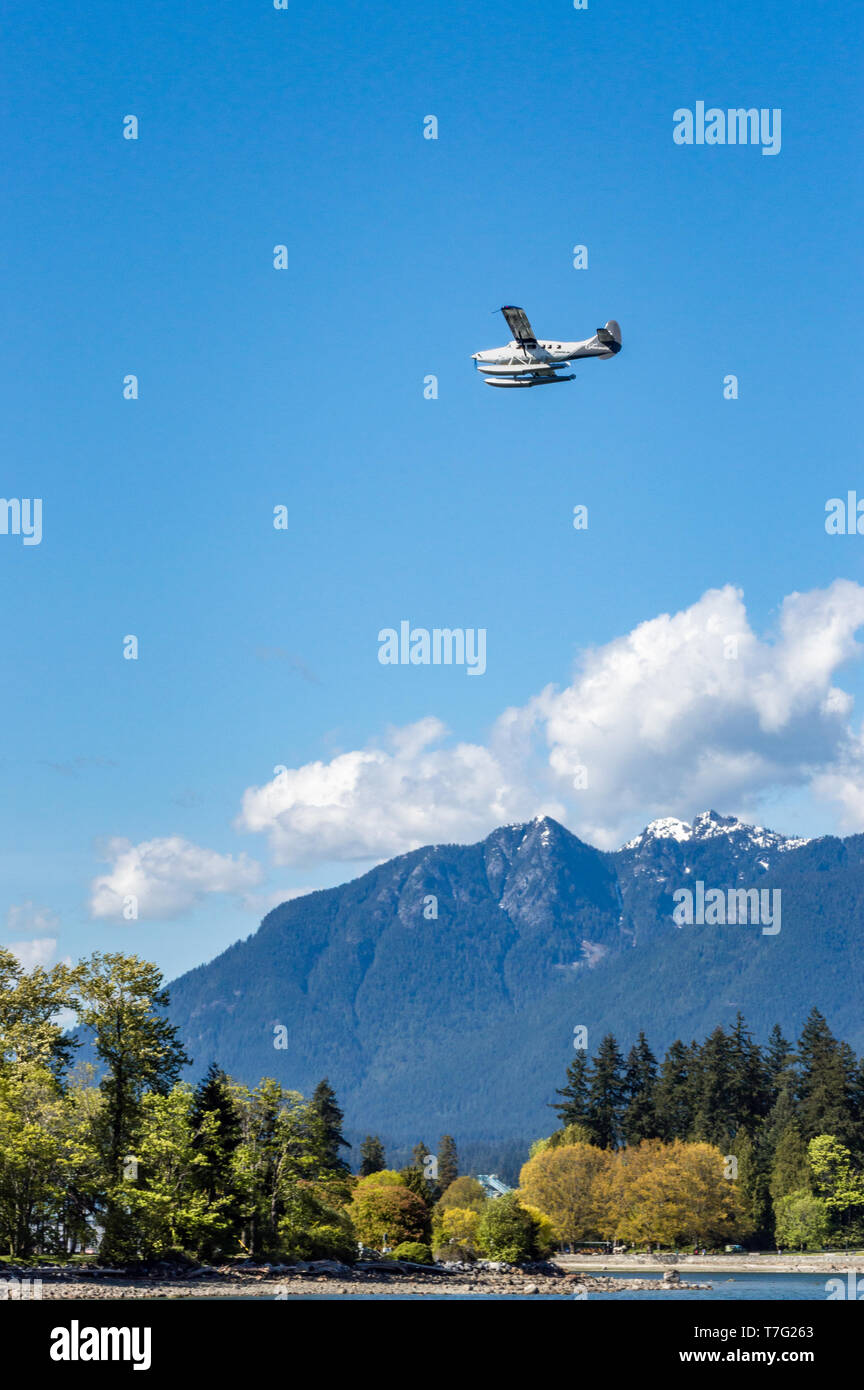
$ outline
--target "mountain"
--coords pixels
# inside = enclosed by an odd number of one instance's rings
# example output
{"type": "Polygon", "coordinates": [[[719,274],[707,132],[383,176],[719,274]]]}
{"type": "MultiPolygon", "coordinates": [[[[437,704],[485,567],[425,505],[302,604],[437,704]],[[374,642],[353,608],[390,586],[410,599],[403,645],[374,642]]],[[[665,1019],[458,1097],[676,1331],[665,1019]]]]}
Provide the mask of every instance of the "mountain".
{"type": "Polygon", "coordinates": [[[794,1038],[813,1004],[825,1014],[835,1034],[864,1049],[861,983],[864,966],[864,836],[793,840],[709,811],[689,822],[657,820],[616,853],[600,852],[549,818],[499,828],[478,844],[427,846],[380,865],[352,882],[289,901],[267,914],[257,932],[171,984],[171,1011],[199,1076],[212,1060],[249,1084],[268,1074],[307,1094],[325,1074],[337,1091],[351,1135],[375,1131],[397,1146],[453,1132],[461,1144],[531,1138],[555,1127],[549,1104],[571,1058],[574,1026],[587,1025],[591,1053],[608,1030],[627,1048],[642,1028],[657,1053],[677,1037],[700,1038],[741,1011],[760,1040],[776,1021],[794,1038]],[[675,926],[673,892],[699,881],[707,888],[767,888],[781,892],[782,922],[780,933],[765,936],[758,925],[675,926]]]}

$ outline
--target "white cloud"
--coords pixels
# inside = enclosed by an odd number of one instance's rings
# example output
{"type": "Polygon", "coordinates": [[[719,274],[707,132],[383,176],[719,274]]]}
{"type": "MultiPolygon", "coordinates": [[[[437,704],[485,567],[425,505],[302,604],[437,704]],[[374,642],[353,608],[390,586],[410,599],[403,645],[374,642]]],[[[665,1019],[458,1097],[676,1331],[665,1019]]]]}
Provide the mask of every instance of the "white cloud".
{"type": "Polygon", "coordinates": [[[31,899],[22,903],[9,905],[6,916],[6,928],[8,932],[18,934],[33,934],[56,931],[60,921],[57,914],[50,908],[36,904],[31,899]]]}
{"type": "Polygon", "coordinates": [[[37,967],[47,967],[53,960],[57,946],[57,937],[47,937],[9,943],[6,948],[14,954],[26,971],[30,971],[37,967]]]}
{"type": "Polygon", "coordinates": [[[221,854],[193,844],[179,836],[169,836],[132,845],[127,839],[113,839],[107,847],[105,858],[113,864],[110,872],[92,881],[90,903],[91,915],[96,918],[123,920],[124,900],[137,899],[138,919],[171,919],[190,909],[210,893],[240,893],[258,883],[262,876],[261,865],[244,855],[221,854]]]}
{"type": "Polygon", "coordinates": [[[762,639],[751,630],[741,593],[730,586],[707,592],[688,609],[647,620],[627,635],[584,654],[571,684],[562,690],[549,686],[522,707],[507,710],[496,721],[487,744],[445,744],[447,729],[433,717],[390,733],[384,743],[292,769],[244,793],[238,828],[266,834],[277,863],[386,857],[430,842],[479,838],[500,823],[549,812],[591,842],[612,848],[652,818],[707,808],[744,809],[784,789],[805,787],[838,801],[848,824],[860,829],[864,819],[861,743],[849,731],[852,698],[833,683],[840,665],[862,654],[854,635],[864,622],[864,587],[839,579],[826,589],[788,596],[781,606],[776,634],[762,639]],[[573,788],[581,767],[587,771],[587,788],[573,788]]]}
{"type": "Polygon", "coordinates": [[[362,859],[386,857],[434,841],[457,840],[485,834],[492,825],[535,811],[536,797],[531,789],[515,786],[497,749],[462,743],[445,749],[436,746],[447,733],[440,721],[431,717],[389,733],[385,746],[340,754],[327,763],[315,762],[293,770],[289,768],[261,787],[250,788],[245,792],[237,828],[268,833],[273,857],[280,863],[333,859],[362,859]]]}

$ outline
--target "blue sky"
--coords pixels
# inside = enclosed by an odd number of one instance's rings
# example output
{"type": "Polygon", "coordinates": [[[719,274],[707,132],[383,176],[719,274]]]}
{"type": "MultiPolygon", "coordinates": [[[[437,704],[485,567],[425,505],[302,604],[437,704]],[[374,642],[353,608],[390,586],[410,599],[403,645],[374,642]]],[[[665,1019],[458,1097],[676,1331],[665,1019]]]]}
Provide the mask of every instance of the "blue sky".
{"type": "Polygon", "coordinates": [[[841,4],[590,1],[587,12],[555,4],[303,5],[244,0],[227,7],[90,3],[6,15],[3,409],[3,495],[44,499],[42,544],[0,534],[4,621],[2,890],[7,940],[56,940],[56,955],[125,948],[158,960],[170,977],[252,930],[278,894],[337,882],[417,842],[478,836],[497,822],[551,809],[585,837],[610,846],[657,814],[689,816],[707,804],[804,835],[864,828],[859,786],[861,537],[825,535],[825,500],[864,486],[855,427],[860,370],[860,13],[841,4]],[[625,350],[612,363],[586,363],[563,392],[488,390],[469,357],[508,338],[496,305],[523,304],[541,337],[583,338],[611,316],[621,321],[625,350]],[[377,633],[401,621],[487,629],[488,671],[475,680],[458,668],[380,665],[377,633]],[[672,112],[696,104],[782,109],[782,149],[676,146],[672,112]],[[749,624],[740,660],[716,668],[711,640],[749,624]],[[118,922],[109,903],[133,879],[143,886],[140,919],[118,922]],[[238,823],[246,789],[264,787],[284,765],[291,806],[265,791],[238,823]],[[591,796],[568,796],[573,765],[587,764],[591,796]],[[638,625],[693,611],[669,631],[660,623],[626,645],[638,625]],[[588,531],[570,525],[576,503],[589,506],[588,531]],[[139,400],[122,399],[126,373],[139,376],[139,400]],[[588,270],[572,268],[573,245],[589,246],[588,270]],[[723,400],[725,374],[739,376],[739,400],[723,400]],[[124,635],[139,637],[139,660],[123,660],[124,635]],[[123,140],[125,115],[138,115],[139,140],[123,140]],[[825,591],[791,606],[781,638],[783,599],[825,591]],[[273,269],[275,245],[288,246],[288,269],[273,269]],[[425,375],[438,376],[438,399],[423,399],[425,375]],[[426,115],[438,117],[438,140],[422,138],[426,115]],[[730,584],[744,597],[703,598],[730,584]]]}

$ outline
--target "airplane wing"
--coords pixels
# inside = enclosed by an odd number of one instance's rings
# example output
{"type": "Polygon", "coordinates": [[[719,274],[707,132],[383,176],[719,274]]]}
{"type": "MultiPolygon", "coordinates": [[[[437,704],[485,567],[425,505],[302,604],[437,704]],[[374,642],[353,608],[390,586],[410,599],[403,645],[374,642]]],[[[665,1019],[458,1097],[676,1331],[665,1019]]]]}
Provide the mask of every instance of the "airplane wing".
{"type": "Polygon", "coordinates": [[[501,310],[515,341],[522,346],[532,348],[537,346],[537,341],[523,308],[515,306],[503,306],[501,310]]]}

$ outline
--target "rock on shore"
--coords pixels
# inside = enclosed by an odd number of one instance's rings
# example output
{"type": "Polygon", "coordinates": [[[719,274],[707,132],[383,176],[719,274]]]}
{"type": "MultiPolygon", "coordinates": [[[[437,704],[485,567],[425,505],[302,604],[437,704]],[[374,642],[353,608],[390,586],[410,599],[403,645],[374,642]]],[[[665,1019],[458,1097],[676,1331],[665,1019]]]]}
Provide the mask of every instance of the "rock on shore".
{"type": "Polygon", "coordinates": [[[349,1266],[333,1261],[312,1261],[290,1266],[252,1263],[195,1268],[164,1263],[127,1269],[72,1266],[6,1267],[0,1278],[8,1280],[8,1297],[16,1298],[16,1281],[41,1280],[41,1299],[59,1300],[174,1299],[228,1298],[282,1300],[307,1297],[463,1297],[467,1296],[587,1298],[593,1292],[657,1290],[701,1291],[712,1287],[706,1284],[682,1284],[677,1271],[666,1271],[660,1280],[569,1273],[551,1261],[520,1268],[497,1262],[426,1266],[372,1259],[349,1266]]]}

